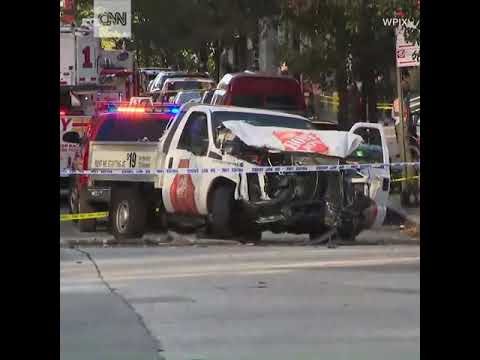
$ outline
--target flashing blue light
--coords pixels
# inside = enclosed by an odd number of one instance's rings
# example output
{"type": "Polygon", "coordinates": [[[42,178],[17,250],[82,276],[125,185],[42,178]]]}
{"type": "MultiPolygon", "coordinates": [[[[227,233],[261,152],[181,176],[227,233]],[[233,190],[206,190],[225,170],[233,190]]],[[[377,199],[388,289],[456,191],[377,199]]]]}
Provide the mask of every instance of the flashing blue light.
{"type": "Polygon", "coordinates": [[[116,106],[113,104],[108,104],[107,109],[107,110],[109,113],[114,112],[118,111],[117,110],[116,106]]]}
{"type": "Polygon", "coordinates": [[[179,108],[173,108],[169,111],[173,114],[178,114],[180,112],[179,108]]]}

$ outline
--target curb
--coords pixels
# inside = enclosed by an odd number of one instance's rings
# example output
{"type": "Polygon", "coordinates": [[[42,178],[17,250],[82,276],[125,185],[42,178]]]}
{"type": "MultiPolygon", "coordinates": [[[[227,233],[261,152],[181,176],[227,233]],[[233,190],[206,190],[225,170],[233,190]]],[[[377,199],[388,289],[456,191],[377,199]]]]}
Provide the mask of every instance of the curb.
{"type": "Polygon", "coordinates": [[[240,243],[234,240],[208,239],[198,239],[194,236],[186,236],[181,234],[171,233],[165,234],[151,234],[145,235],[141,238],[118,241],[111,236],[105,237],[80,238],[76,237],[60,238],[60,248],[87,247],[96,247],[100,246],[104,247],[115,246],[145,246],[168,247],[201,246],[214,246],[239,245],[240,243]]]}
{"type": "Polygon", "coordinates": [[[405,222],[405,225],[417,226],[420,227],[420,223],[404,211],[400,209],[392,207],[388,207],[388,210],[391,211],[402,218],[405,222]]]}
{"type": "Polygon", "coordinates": [[[415,240],[420,241],[420,235],[421,233],[419,220],[415,219],[410,216],[404,211],[398,208],[388,207],[388,210],[400,217],[405,223],[401,226],[401,231],[407,234],[415,240]]]}
{"type": "MultiPolygon", "coordinates": [[[[60,248],[93,247],[124,247],[128,246],[137,247],[163,247],[167,248],[180,247],[197,247],[220,246],[253,246],[253,244],[243,244],[234,240],[208,239],[198,239],[194,236],[187,236],[179,234],[155,234],[155,237],[149,234],[141,238],[118,242],[112,237],[103,237],[81,238],[69,237],[60,239],[60,248]]],[[[395,238],[391,238],[383,240],[369,240],[359,239],[353,242],[348,242],[339,240],[335,241],[338,246],[367,246],[390,245],[414,245],[418,244],[419,239],[408,234],[409,239],[395,238]]],[[[259,247],[278,246],[283,247],[300,246],[305,247],[315,247],[324,245],[316,245],[305,243],[304,240],[281,241],[271,240],[265,240],[256,245],[259,247]]],[[[392,229],[398,229],[398,226],[392,226],[392,229]]],[[[403,232],[410,230],[406,228],[401,230],[403,232]]]]}

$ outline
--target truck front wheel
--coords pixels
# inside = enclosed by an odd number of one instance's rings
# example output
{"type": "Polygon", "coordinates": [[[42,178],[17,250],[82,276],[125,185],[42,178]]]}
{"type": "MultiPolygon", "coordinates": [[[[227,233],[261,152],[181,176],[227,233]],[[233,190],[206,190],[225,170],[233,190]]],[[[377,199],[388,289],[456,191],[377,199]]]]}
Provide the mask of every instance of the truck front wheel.
{"type": "Polygon", "coordinates": [[[209,229],[212,234],[224,238],[228,238],[232,236],[231,225],[232,219],[233,197],[234,188],[232,186],[220,185],[213,190],[211,207],[209,215],[209,229]]]}
{"type": "Polygon", "coordinates": [[[129,188],[117,188],[112,194],[112,199],[110,215],[110,220],[112,233],[117,240],[122,240],[140,237],[144,234],[145,230],[147,215],[147,207],[144,199],[142,195],[137,189],[129,188]]]}

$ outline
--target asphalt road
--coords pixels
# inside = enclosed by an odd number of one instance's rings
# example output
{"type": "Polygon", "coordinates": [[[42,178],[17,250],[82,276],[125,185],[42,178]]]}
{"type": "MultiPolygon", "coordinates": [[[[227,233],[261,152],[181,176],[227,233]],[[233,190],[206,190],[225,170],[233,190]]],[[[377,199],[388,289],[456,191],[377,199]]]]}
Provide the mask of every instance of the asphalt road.
{"type": "Polygon", "coordinates": [[[61,358],[65,360],[86,359],[155,359],[159,354],[168,360],[281,359],[311,360],[316,359],[416,359],[420,358],[419,279],[419,245],[345,246],[337,248],[271,245],[263,247],[249,246],[84,248],[90,258],[74,249],[61,248],[61,358]]]}

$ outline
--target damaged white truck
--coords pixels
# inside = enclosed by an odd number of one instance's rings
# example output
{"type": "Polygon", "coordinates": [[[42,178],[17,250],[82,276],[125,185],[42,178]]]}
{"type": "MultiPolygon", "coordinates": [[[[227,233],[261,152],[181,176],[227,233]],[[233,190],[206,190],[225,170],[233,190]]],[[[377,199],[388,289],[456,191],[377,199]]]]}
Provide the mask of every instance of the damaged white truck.
{"type": "Polygon", "coordinates": [[[342,239],[353,240],[362,230],[381,225],[385,217],[390,184],[389,155],[382,125],[358,122],[349,132],[315,130],[307,119],[299,116],[265,110],[193,104],[185,107],[171,120],[159,142],[90,142],[89,170],[131,169],[133,174],[92,174],[87,186],[92,203],[99,210],[108,210],[111,231],[118,240],[142,236],[150,219],[165,228],[179,226],[203,229],[212,237],[235,238],[245,242],[258,242],[263,231],[309,234],[311,239],[316,239],[333,230],[342,239]],[[340,169],[335,165],[352,164],[385,164],[360,169],[340,169]],[[311,171],[311,166],[329,165],[328,171],[311,171]],[[151,169],[151,174],[134,174],[135,169],[151,169]]]}

